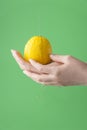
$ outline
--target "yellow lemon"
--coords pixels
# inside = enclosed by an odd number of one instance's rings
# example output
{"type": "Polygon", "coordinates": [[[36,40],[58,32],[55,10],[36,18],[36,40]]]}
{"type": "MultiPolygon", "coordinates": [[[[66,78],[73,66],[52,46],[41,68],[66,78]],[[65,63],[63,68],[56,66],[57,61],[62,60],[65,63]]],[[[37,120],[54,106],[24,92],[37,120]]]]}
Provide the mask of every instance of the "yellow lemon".
{"type": "Polygon", "coordinates": [[[51,60],[49,56],[52,52],[52,49],[50,43],[47,39],[42,36],[35,36],[33,37],[29,40],[25,46],[24,51],[24,57],[28,62],[30,58],[31,59],[32,59],[42,64],[47,64],[51,62],[51,60]]]}

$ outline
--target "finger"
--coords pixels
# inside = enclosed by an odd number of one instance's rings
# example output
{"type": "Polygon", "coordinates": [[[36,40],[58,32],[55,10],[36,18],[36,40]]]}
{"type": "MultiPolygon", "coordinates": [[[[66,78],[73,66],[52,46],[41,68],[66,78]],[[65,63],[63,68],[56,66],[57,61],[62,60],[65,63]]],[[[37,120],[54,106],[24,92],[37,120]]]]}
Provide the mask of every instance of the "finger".
{"type": "Polygon", "coordinates": [[[24,71],[22,72],[36,82],[44,85],[48,85],[61,86],[61,84],[56,82],[52,81],[52,77],[48,76],[50,77],[48,79],[46,75],[42,76],[44,75],[39,75],[28,71],[24,71]]]}
{"type": "Polygon", "coordinates": [[[68,56],[63,55],[65,56],[61,55],[50,55],[50,57],[53,61],[57,62],[66,63],[67,61],[68,56]]]}
{"type": "Polygon", "coordinates": [[[43,74],[39,74],[26,70],[24,70],[23,73],[27,75],[29,77],[33,79],[35,79],[39,81],[42,79],[47,78],[47,75],[43,74]],[[41,77],[42,77],[42,78],[41,79],[41,77]]]}
{"type": "Polygon", "coordinates": [[[21,54],[17,51],[15,50],[11,50],[13,56],[18,63],[24,64],[26,62],[28,61],[25,61],[21,54]]]}
{"type": "Polygon", "coordinates": [[[27,71],[23,71],[24,74],[29,77],[36,82],[44,85],[49,85],[49,83],[44,81],[44,80],[41,79],[41,76],[31,72],[27,71]]]}
{"type": "Polygon", "coordinates": [[[22,70],[29,70],[39,73],[29,62],[25,61],[25,60],[19,52],[15,50],[11,50],[12,54],[19,66],[22,70]]]}
{"type": "Polygon", "coordinates": [[[49,69],[51,69],[45,66],[47,65],[43,65],[31,59],[29,60],[32,65],[33,66],[41,73],[49,73],[49,69]]]}
{"type": "Polygon", "coordinates": [[[25,60],[19,52],[15,50],[11,50],[12,54],[16,61],[19,65],[21,69],[28,69],[29,68],[28,65],[29,65],[27,61],[25,61],[25,60]]]}
{"type": "Polygon", "coordinates": [[[46,65],[46,67],[50,67],[50,68],[54,66],[56,66],[54,67],[58,66],[62,64],[59,62],[53,62],[55,61],[51,62],[51,63],[46,65]]]}
{"type": "Polygon", "coordinates": [[[40,82],[51,82],[52,80],[52,76],[51,75],[43,74],[39,74],[25,70],[24,69],[23,73],[34,80],[40,82]]]}
{"type": "Polygon", "coordinates": [[[58,86],[56,87],[61,86],[63,86],[55,82],[41,82],[35,81],[38,83],[48,86],[58,86]]]}
{"type": "Polygon", "coordinates": [[[36,82],[43,85],[50,86],[59,86],[61,85],[57,85],[56,82],[44,82],[33,80],[36,82]]]}

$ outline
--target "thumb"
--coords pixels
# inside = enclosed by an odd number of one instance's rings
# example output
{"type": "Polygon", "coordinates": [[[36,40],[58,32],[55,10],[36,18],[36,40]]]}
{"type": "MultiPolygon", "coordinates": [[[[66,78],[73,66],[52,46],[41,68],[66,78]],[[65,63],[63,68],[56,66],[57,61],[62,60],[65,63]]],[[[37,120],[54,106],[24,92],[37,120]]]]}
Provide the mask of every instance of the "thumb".
{"type": "Polygon", "coordinates": [[[51,54],[50,57],[53,61],[57,62],[66,63],[67,61],[66,56],[62,55],[55,55],[51,54]]]}
{"type": "Polygon", "coordinates": [[[41,64],[34,60],[30,59],[29,62],[30,60],[31,65],[35,68],[41,73],[49,73],[49,68],[44,65],[41,64]]]}

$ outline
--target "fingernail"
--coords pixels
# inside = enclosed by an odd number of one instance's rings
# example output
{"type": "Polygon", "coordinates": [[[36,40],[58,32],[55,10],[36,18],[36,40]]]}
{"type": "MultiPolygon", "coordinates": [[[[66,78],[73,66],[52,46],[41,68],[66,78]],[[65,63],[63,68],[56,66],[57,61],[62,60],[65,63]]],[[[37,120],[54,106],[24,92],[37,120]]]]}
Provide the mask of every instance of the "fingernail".
{"type": "Polygon", "coordinates": [[[11,53],[14,54],[15,52],[15,50],[11,49],[11,53]]]}
{"type": "Polygon", "coordinates": [[[12,55],[14,56],[15,54],[14,50],[11,50],[12,55]]]}
{"type": "Polygon", "coordinates": [[[11,50],[12,54],[14,51],[12,48],[11,50]]]}
{"type": "Polygon", "coordinates": [[[26,74],[26,71],[23,71],[24,74],[26,74]]]}
{"type": "Polygon", "coordinates": [[[15,50],[11,50],[11,52],[14,58],[15,56],[16,58],[16,51],[15,50]]]}

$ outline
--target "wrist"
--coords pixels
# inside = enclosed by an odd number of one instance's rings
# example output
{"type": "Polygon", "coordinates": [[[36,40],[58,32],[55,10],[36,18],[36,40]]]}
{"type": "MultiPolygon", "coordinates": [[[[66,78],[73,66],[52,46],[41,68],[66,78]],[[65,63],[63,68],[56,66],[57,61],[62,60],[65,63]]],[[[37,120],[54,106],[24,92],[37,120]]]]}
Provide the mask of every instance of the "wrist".
{"type": "Polygon", "coordinates": [[[82,73],[83,78],[82,76],[83,81],[83,85],[87,85],[87,63],[84,63],[83,69],[82,71],[83,75],[82,73]]]}

